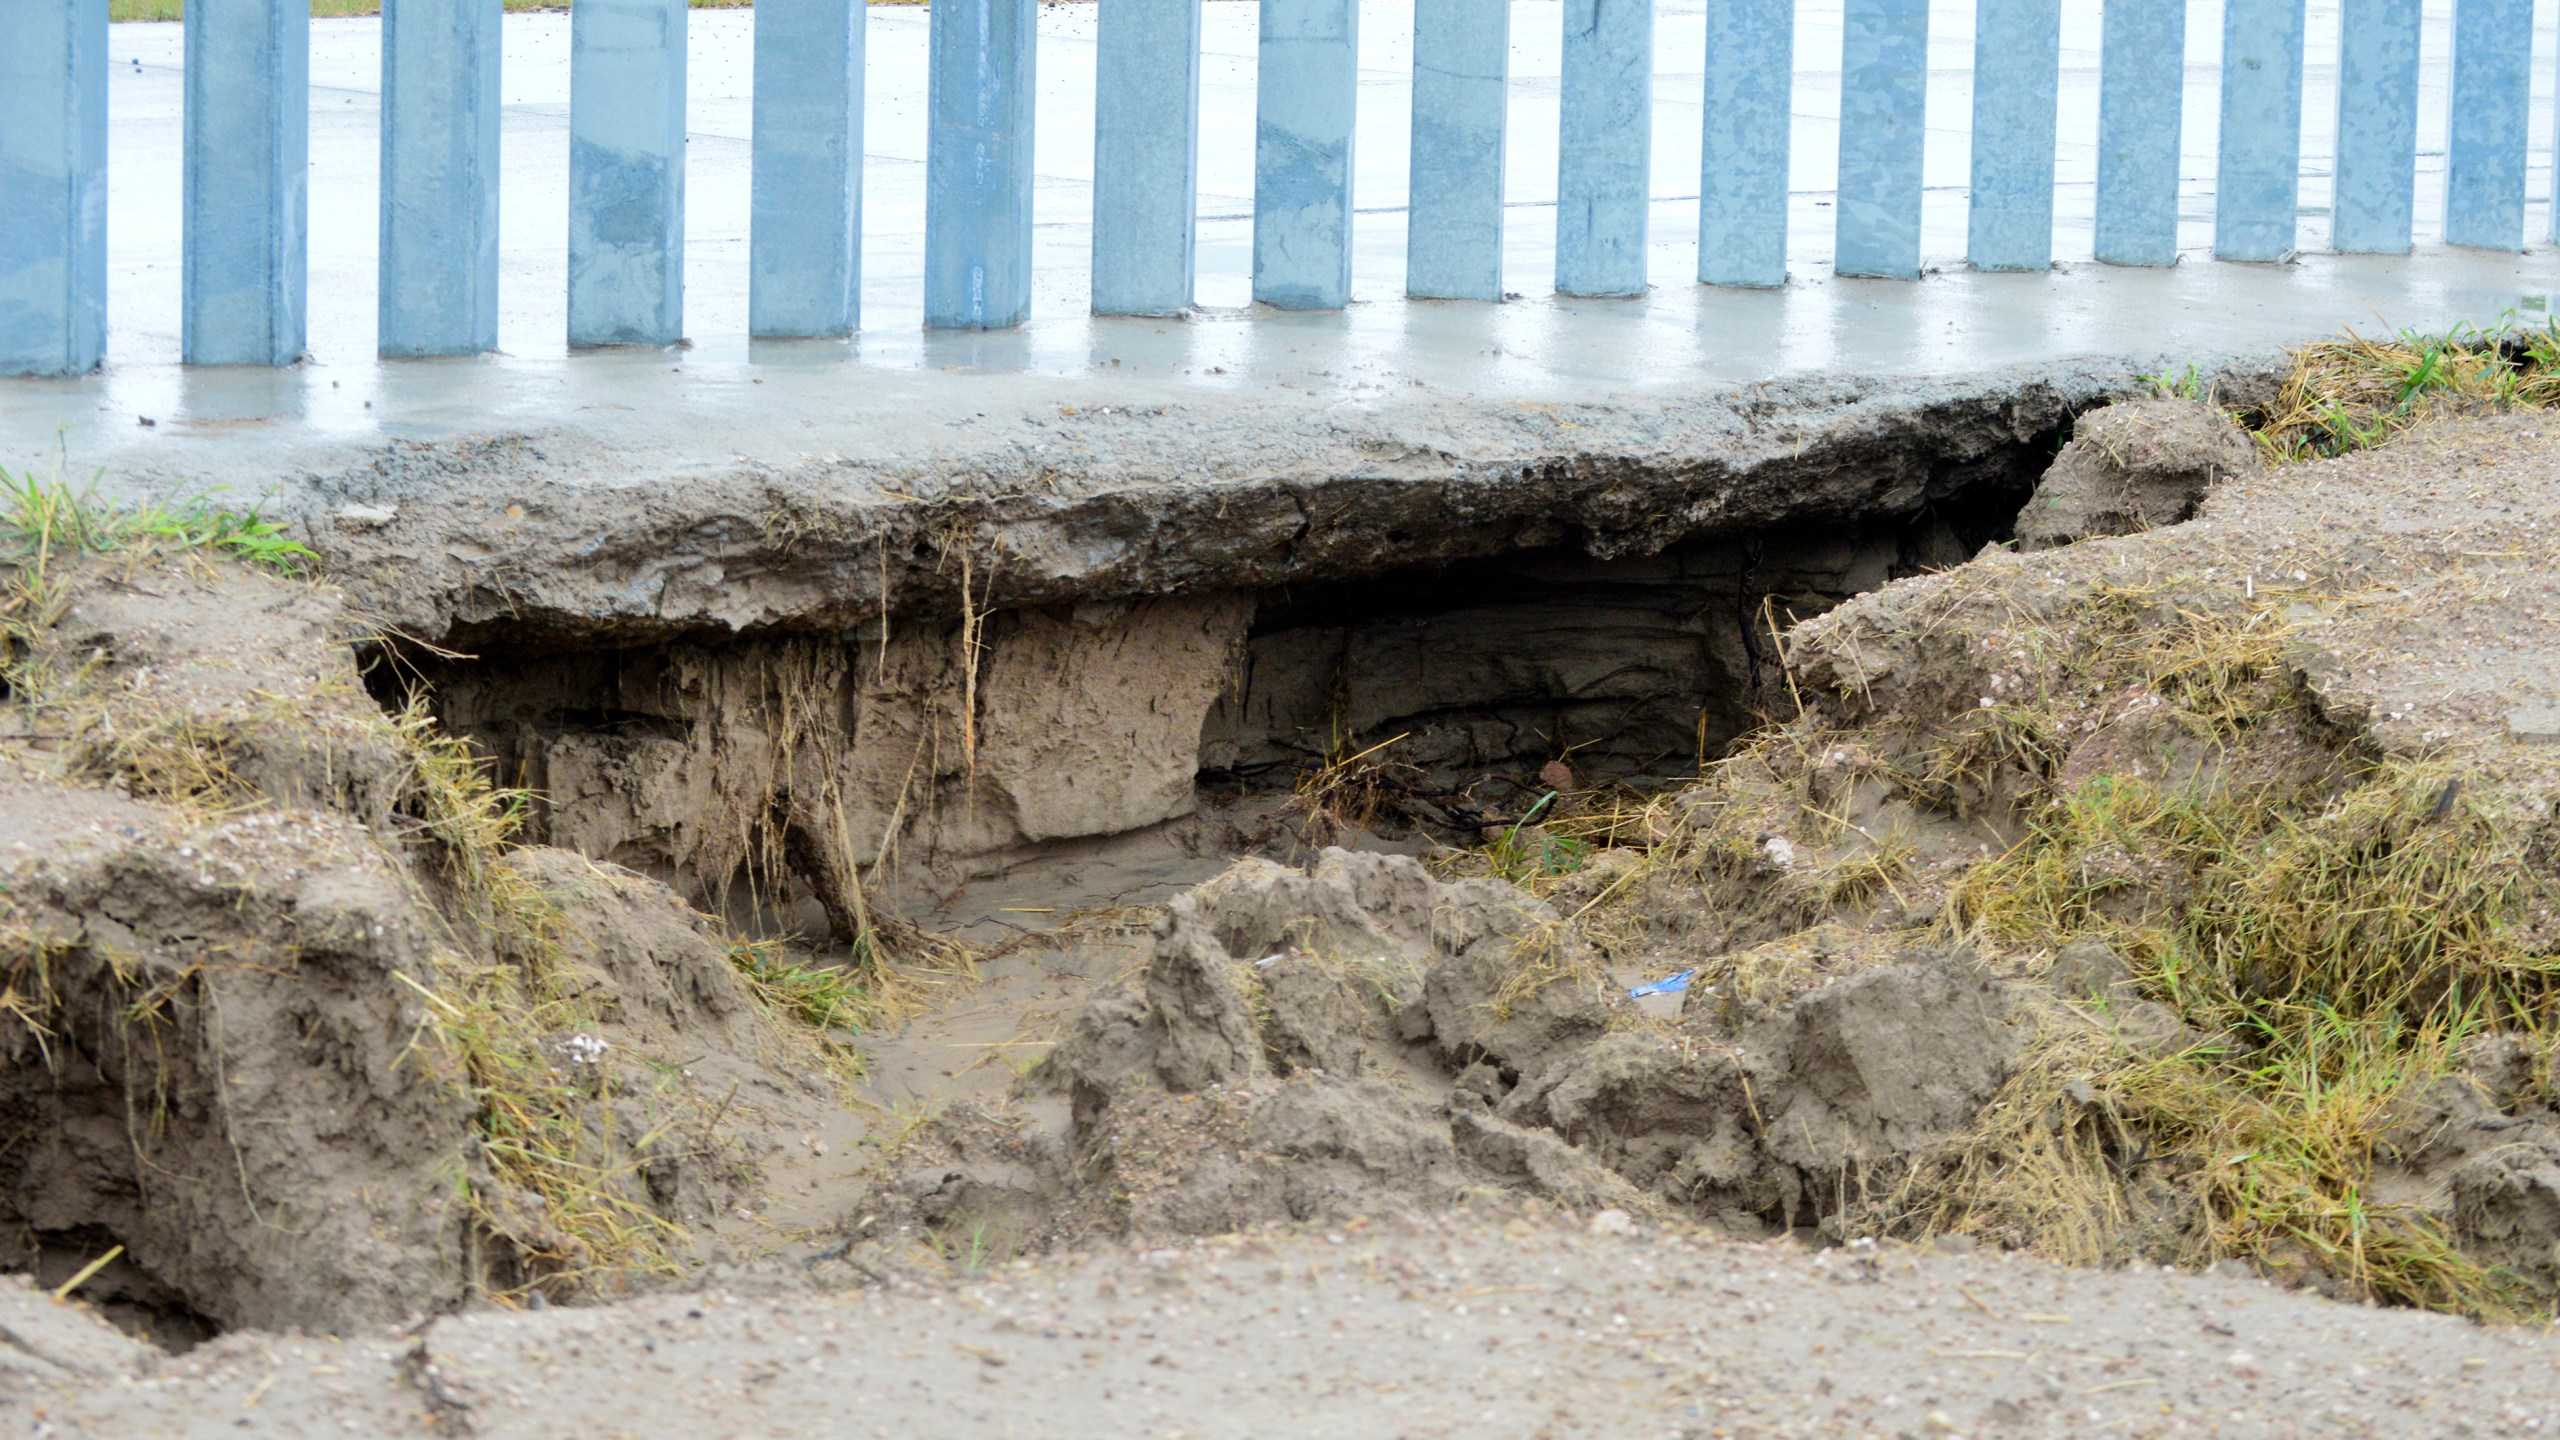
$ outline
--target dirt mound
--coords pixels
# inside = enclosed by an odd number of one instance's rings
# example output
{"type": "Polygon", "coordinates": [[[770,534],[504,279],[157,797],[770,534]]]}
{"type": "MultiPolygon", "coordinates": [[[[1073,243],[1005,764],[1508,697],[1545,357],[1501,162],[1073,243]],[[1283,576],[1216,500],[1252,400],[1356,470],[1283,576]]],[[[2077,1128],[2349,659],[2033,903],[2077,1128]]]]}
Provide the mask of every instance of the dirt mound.
{"type": "Polygon", "coordinates": [[[1683,1213],[1754,1234],[1818,1222],[1960,1134],[2006,1079],[2015,1043],[2005,991],[1959,950],[1919,954],[1773,1002],[1735,1025],[1708,1003],[1668,1024],[1640,1012],[1569,921],[1510,885],[1486,879],[1440,880],[1412,858],[1327,850],[1306,870],[1249,859],[1170,905],[1143,973],[1094,1004],[1005,1107],[954,1112],[925,1140],[891,1201],[928,1227],[1038,1246],[1104,1234],[1212,1234],[1266,1223],[1438,1208],[1471,1193],[1526,1191],[1578,1207],[1683,1213]]]}
{"type": "Polygon", "coordinates": [[[728,1116],[825,1103],[805,1052],[761,1017],[718,936],[661,886],[563,852],[510,848],[508,801],[418,716],[387,716],[366,695],[355,662],[360,629],[326,588],[195,554],[47,557],[11,572],[0,718],[0,1119],[15,1138],[0,1155],[0,1231],[49,1279],[122,1247],[82,1291],[183,1336],[213,1327],[345,1329],[452,1306],[475,1292],[615,1284],[634,1268],[674,1268],[757,1176],[728,1116]]]}
{"type": "MultiPolygon", "coordinates": [[[[2184,454],[2154,453],[2173,434],[2150,405],[2088,417],[2056,480],[2085,472],[2110,434],[2145,437],[2108,464],[2150,475],[2220,476],[2190,522],[2023,555],[1995,551],[1951,573],[1893,583],[1788,633],[1792,719],[1754,736],[1694,790],[1620,828],[1683,826],[1581,922],[1627,952],[1690,964],[1738,1021],[1823,976],[1838,994],[1959,935],[2009,987],[2016,1052],[1994,1102],[1962,1117],[1981,1032],[1946,995],[1912,1008],[1939,1036],[1874,1028],[1835,1049],[1864,1062],[1906,1041],[1953,1091],[1916,1111],[1942,1149],[1848,1226],[1921,1237],[1952,1231],[2077,1262],[2247,1263],[2337,1292],[2501,1315],[2543,1310],[2560,1290],[2560,1108],[2551,1081],[2560,950],[2560,761],[2548,746],[2560,535],[2536,517],[2560,511],[2560,458],[2540,416],[2448,422],[2339,460],[2233,473],[2235,434],[2186,410],[2184,454]]],[[[1696,1126],[1725,1109],[1704,1066],[1626,1085],[1696,1126]]],[[[1796,1131],[1762,1095],[1773,1136],[1796,1131]]]]}
{"type": "Polygon", "coordinates": [[[2075,421],[2074,432],[2018,517],[2015,528],[2021,550],[2046,549],[2093,537],[2134,533],[2188,519],[2211,487],[2232,478],[2257,474],[2262,468],[2256,443],[2223,411],[2200,401],[2164,398],[2125,402],[2088,412],[2075,421]]]}

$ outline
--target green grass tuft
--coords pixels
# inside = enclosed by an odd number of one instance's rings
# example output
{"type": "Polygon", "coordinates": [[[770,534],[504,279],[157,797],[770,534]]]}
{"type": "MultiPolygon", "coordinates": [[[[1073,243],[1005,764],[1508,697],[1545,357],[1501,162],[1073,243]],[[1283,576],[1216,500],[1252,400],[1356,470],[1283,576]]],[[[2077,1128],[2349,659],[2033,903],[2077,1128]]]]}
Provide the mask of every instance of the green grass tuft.
{"type": "Polygon", "coordinates": [[[2256,437],[2273,460],[2290,461],[2332,457],[2377,445],[2410,426],[2440,415],[2560,404],[2560,321],[2535,328],[2505,323],[2484,328],[2461,327],[2436,335],[2404,330],[2392,339],[2374,340],[2349,332],[2341,339],[2298,349],[2274,405],[2259,420],[2256,437]]]}
{"type": "Polygon", "coordinates": [[[868,1028],[877,1008],[853,970],[797,963],[788,958],[781,940],[734,941],[727,950],[732,965],[767,1012],[789,1018],[820,1032],[844,1030],[859,1034],[868,1028]]]}
{"type": "Polygon", "coordinates": [[[266,519],[254,505],[239,509],[220,503],[221,486],[181,496],[167,505],[121,506],[96,493],[96,480],[76,488],[56,473],[48,478],[29,471],[13,475],[0,468],[0,565],[11,565],[39,580],[53,558],[138,550],[207,550],[284,576],[303,576],[317,559],[313,552],[287,535],[284,522],[266,519]]]}

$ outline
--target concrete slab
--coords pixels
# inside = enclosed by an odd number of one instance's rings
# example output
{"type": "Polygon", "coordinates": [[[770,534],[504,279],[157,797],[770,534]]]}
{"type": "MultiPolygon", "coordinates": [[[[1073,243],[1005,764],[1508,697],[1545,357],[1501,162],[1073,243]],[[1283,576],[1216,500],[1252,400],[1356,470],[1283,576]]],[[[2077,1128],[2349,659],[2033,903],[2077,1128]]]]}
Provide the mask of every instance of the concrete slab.
{"type": "MultiPolygon", "coordinates": [[[[314,23],[310,363],[287,371],[181,369],[178,358],[179,27],[117,26],[113,47],[110,362],[100,377],[0,385],[0,465],[100,467],[135,485],[222,482],[257,492],[292,474],[347,475],[386,443],[530,435],[609,462],[621,479],[800,464],[814,456],[917,457],[962,472],[1071,408],[1168,411],[1205,430],[1196,470],[1251,464],[1237,426],[1267,423],[1395,443],[1418,412],[1449,423],[1555,402],[1674,407],[1744,387],[1825,377],[1957,377],[2054,371],[2124,377],[2163,359],[2264,354],[2340,327],[2486,321],[2560,286],[2549,247],[2517,257],[2432,244],[2443,179],[2445,43],[2451,0],[2431,0],[2420,143],[2420,253],[2411,259],[2309,255],[2291,266],[2236,266],[2201,259],[2209,240],[2219,6],[2198,4],[2188,53],[2184,263],[2172,271],[2099,267],[2088,260],[2097,74],[2096,7],[2066,6],[2056,271],[1983,275],[1962,270],[1972,5],[1934,4],[1923,254],[1933,272],[1917,284],[1828,278],[1840,41],[1839,0],[1799,6],[1792,187],[1794,284],[1758,293],[1693,283],[1705,0],[1661,0],[1650,292],[1632,300],[1573,300],[1552,296],[1560,3],[1519,0],[1513,38],[1506,283],[1526,297],[1499,305],[1401,300],[1411,17],[1401,0],[1364,2],[1354,304],[1342,313],[1289,315],[1248,307],[1255,7],[1213,0],[1205,15],[1199,312],[1188,320],[1094,319],[1086,288],[1096,7],[1058,4],[1042,10],[1034,302],[1027,326],[979,336],[922,331],[925,12],[897,6],[872,10],[863,320],[851,343],[747,341],[751,11],[697,11],[691,25],[687,347],[569,356],[565,348],[568,18],[540,12],[507,17],[501,354],[473,360],[376,362],[374,348],[379,36],[376,21],[314,23]]],[[[2335,59],[2315,58],[2307,84],[2304,246],[2323,244],[2335,59]]],[[[2551,144],[2546,92],[2532,139],[2530,234],[2547,234],[2551,144]]],[[[2311,54],[2334,58],[2336,4],[2312,4],[2311,54]]],[[[2560,5],[2534,0],[2545,45],[2560,5]]],[[[1115,462],[1097,453],[1077,463],[1099,475],[1115,462]]]]}

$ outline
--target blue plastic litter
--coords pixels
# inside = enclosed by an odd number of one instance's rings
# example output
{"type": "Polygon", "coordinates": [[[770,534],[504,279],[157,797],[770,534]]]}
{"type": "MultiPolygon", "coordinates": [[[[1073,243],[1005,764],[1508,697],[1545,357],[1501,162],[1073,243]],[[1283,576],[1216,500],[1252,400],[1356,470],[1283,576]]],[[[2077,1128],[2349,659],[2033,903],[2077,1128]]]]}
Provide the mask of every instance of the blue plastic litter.
{"type": "Polygon", "coordinates": [[[1665,978],[1634,987],[1629,992],[1630,998],[1641,998],[1653,995],[1677,993],[1687,990],[1696,972],[1694,968],[1665,978]]]}

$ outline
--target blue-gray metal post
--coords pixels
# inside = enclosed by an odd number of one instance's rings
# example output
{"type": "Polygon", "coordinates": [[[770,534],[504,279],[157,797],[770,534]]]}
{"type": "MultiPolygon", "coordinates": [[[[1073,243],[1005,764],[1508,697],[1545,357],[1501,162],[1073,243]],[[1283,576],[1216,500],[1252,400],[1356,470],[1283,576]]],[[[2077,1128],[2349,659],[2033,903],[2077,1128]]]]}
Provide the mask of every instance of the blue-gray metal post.
{"type": "Polygon", "coordinates": [[[1411,128],[1411,172],[1407,256],[1407,293],[1417,297],[1498,301],[1502,296],[1503,207],[1509,48],[1509,0],[1416,0],[1411,128]]]}
{"type": "Polygon", "coordinates": [[[2444,238],[2448,244],[2513,251],[2523,249],[2527,146],[2531,100],[2532,6],[2525,0],[2457,0],[2455,11],[2444,238]]]}
{"type": "Polygon", "coordinates": [[[1351,268],[1353,126],[1357,79],[1357,0],[1260,0],[1253,245],[1253,299],[1283,309],[1337,309],[1349,303],[1351,268]]]}
{"type": "Polygon", "coordinates": [[[1786,281],[1794,9],[1794,0],[1717,0],[1707,11],[1698,279],[1704,283],[1740,286],[1779,286],[1786,281]]]}
{"type": "Polygon", "coordinates": [[[2165,267],[2177,263],[2186,0],[2103,0],[2101,86],[2094,236],[2094,257],[2105,264],[2165,267]]]}
{"type": "Polygon", "coordinates": [[[1096,314],[1174,315],[1191,309],[1194,298],[1202,19],[1201,0],[1100,0],[1098,20],[1094,205],[1091,264],[1092,307],[1096,314]]]}
{"type": "Polygon", "coordinates": [[[568,306],[568,341],[574,348],[624,344],[669,345],[683,338],[683,273],[687,0],[575,0],[572,9],[568,306]]]}
{"type": "Polygon", "coordinates": [[[1835,268],[1843,276],[1916,279],[1919,269],[1929,0],[1845,0],[1835,268]]]}
{"type": "Polygon", "coordinates": [[[2400,254],[2412,247],[2422,0],[2344,0],[2341,16],[2335,179],[2332,207],[2332,246],[2342,252],[2400,254]]]}
{"type": "Polygon", "coordinates": [[[501,0],[405,0],[387,6],[382,23],[382,84],[380,234],[378,265],[378,352],[387,357],[469,354],[494,350],[498,341],[501,0]]]}
{"type": "Polygon", "coordinates": [[[930,13],[926,220],[925,325],[937,329],[995,329],[1020,324],[1030,312],[1031,278],[1036,0],[941,0],[930,13]]]}
{"type": "Polygon", "coordinates": [[[105,319],[107,0],[15,0],[0,7],[0,375],[77,376],[98,368],[103,356],[105,319]]]}
{"type": "Polygon", "coordinates": [[[1646,289],[1650,207],[1653,0],[1564,0],[1555,289],[1564,295],[1639,296],[1646,289]]]}
{"type": "Polygon", "coordinates": [[[2214,252],[2218,259],[2241,261],[2279,261],[2293,254],[2297,243],[2305,14],[2305,0],[2227,0],[2224,21],[2214,252]]]}
{"type": "Polygon", "coordinates": [[[749,256],[749,323],[751,336],[763,338],[848,337],[858,323],[866,6],[863,0],[760,0],[754,10],[751,218],[749,256]]]}
{"type": "Polygon", "coordinates": [[[1972,116],[1968,250],[1969,263],[1981,270],[2045,270],[2052,265],[2061,0],[1979,0],[1972,116]]]}
{"type": "Polygon", "coordinates": [[[182,358],[191,365],[289,365],[302,358],[306,344],[308,196],[309,8],[307,0],[192,0],[184,14],[185,71],[182,272],[182,358]]]}

